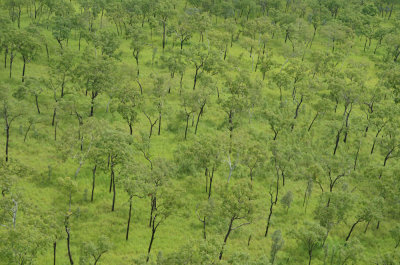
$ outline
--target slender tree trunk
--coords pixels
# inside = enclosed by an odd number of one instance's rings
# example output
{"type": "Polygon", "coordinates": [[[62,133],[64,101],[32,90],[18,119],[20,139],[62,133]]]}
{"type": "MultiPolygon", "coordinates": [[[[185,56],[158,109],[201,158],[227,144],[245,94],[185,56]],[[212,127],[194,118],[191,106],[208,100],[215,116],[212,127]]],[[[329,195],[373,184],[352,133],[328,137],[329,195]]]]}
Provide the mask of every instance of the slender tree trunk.
{"type": "Polygon", "coordinates": [[[136,61],[137,69],[137,76],[138,78],[140,73],[139,64],[139,52],[138,50],[135,56],[134,56],[136,61]]]}
{"type": "Polygon", "coordinates": [[[162,114],[163,113],[159,112],[158,127],[158,135],[160,135],[161,131],[161,124],[162,118],[162,114]]]}
{"type": "Polygon", "coordinates": [[[131,219],[132,203],[132,198],[130,198],[129,205],[128,221],[127,225],[126,236],[126,240],[128,240],[129,235],[130,223],[131,219]]]}
{"type": "Polygon", "coordinates": [[[209,179],[210,179],[209,182],[208,197],[209,200],[211,196],[212,187],[212,184],[214,172],[214,168],[213,167],[211,175],[209,179]]]}
{"type": "Polygon", "coordinates": [[[219,255],[219,260],[221,260],[223,255],[224,246],[225,246],[229,236],[232,230],[233,220],[234,222],[235,218],[233,216],[230,221],[230,222],[226,236],[225,236],[223,245],[219,255]]]}
{"type": "Polygon", "coordinates": [[[49,53],[48,45],[46,42],[45,46],[46,50],[47,60],[49,61],[50,60],[49,56],[50,58],[49,53]]]}
{"type": "Polygon", "coordinates": [[[133,134],[133,130],[132,125],[131,123],[128,123],[129,128],[130,132],[130,136],[131,135],[133,134]]]}
{"type": "Polygon", "coordinates": [[[61,95],[60,95],[62,99],[64,95],[65,80],[65,73],[63,79],[61,86],[61,95]]]}
{"type": "Polygon", "coordinates": [[[88,116],[92,117],[94,113],[94,100],[96,96],[95,97],[95,92],[92,91],[91,104],[90,115],[88,116]]]}
{"type": "Polygon", "coordinates": [[[97,264],[102,254],[96,258],[95,259],[94,265],[98,265],[97,264]]]}
{"type": "Polygon", "coordinates": [[[8,51],[8,47],[6,47],[4,61],[4,67],[6,70],[7,66],[7,59],[8,51]]]}
{"type": "Polygon", "coordinates": [[[310,43],[310,47],[309,45],[310,49],[311,49],[316,33],[317,27],[314,27],[313,37],[312,38],[310,43]]]}
{"type": "Polygon", "coordinates": [[[71,265],[75,264],[74,263],[73,261],[71,252],[70,247],[70,230],[68,226],[65,226],[65,230],[67,234],[67,247],[69,260],[71,265]]]}
{"type": "Polygon", "coordinates": [[[274,135],[273,140],[275,141],[277,138],[277,134],[278,136],[279,131],[276,131],[271,125],[273,132],[274,130],[274,135]]]}
{"type": "Polygon", "coordinates": [[[229,112],[228,120],[229,124],[230,139],[229,154],[231,153],[232,149],[232,142],[234,126],[233,123],[233,118],[234,114],[232,110],[232,108],[229,112]]]}
{"type": "Polygon", "coordinates": [[[113,182],[112,180],[113,184],[113,197],[112,206],[112,210],[113,212],[115,208],[116,192],[115,178],[115,174],[113,174],[113,182]]]}
{"type": "Polygon", "coordinates": [[[366,49],[368,39],[367,37],[364,44],[364,48],[363,50],[365,53],[366,49]]]}
{"type": "Polygon", "coordinates": [[[356,170],[357,162],[359,154],[359,153],[361,146],[361,141],[360,143],[357,150],[354,163],[354,168],[353,166],[354,172],[356,170]]]}
{"type": "Polygon", "coordinates": [[[374,54],[376,54],[378,48],[381,44],[383,39],[383,37],[381,36],[374,50],[374,54]]]}
{"type": "Polygon", "coordinates": [[[324,247],[327,239],[329,235],[330,229],[327,229],[327,231],[322,243],[322,247],[324,247]]]}
{"type": "Polygon", "coordinates": [[[203,226],[203,237],[205,241],[206,239],[206,217],[203,217],[203,222],[202,220],[203,226]]]}
{"type": "Polygon", "coordinates": [[[56,265],[56,251],[57,243],[55,240],[53,243],[53,265],[56,265]]]}
{"type": "Polygon", "coordinates": [[[152,195],[151,200],[151,209],[150,216],[149,227],[153,226],[152,225],[153,219],[153,211],[155,210],[156,206],[156,197],[153,197],[152,195]]]}
{"type": "Polygon", "coordinates": [[[228,44],[226,44],[224,54],[224,61],[225,61],[227,56],[228,44]]]}
{"type": "Polygon", "coordinates": [[[23,55],[23,65],[22,78],[22,82],[24,82],[25,73],[26,67],[26,59],[23,55]]]}
{"type": "MultiPolygon", "coordinates": [[[[276,204],[278,200],[279,188],[279,182],[280,176],[278,167],[275,164],[276,170],[277,179],[276,182],[276,192],[274,204],[276,204]]],[[[276,164],[276,159],[275,162],[276,164]]]]}
{"type": "Polygon", "coordinates": [[[41,114],[38,101],[38,96],[36,93],[35,98],[35,103],[37,108],[38,114],[41,114]]]}
{"type": "Polygon", "coordinates": [[[190,114],[186,114],[187,118],[186,116],[186,123],[185,134],[184,138],[186,141],[187,137],[188,126],[190,115],[190,114]]]}
{"type": "Polygon", "coordinates": [[[308,128],[308,131],[310,131],[313,125],[319,114],[319,112],[317,112],[313,119],[308,128]]]}
{"type": "Polygon", "coordinates": [[[32,125],[31,123],[30,123],[25,133],[24,138],[24,144],[27,138],[27,136],[29,132],[32,125]]]}
{"type": "Polygon", "coordinates": [[[371,221],[368,221],[364,231],[364,233],[366,233],[368,229],[370,222],[371,221]]]}
{"type": "Polygon", "coordinates": [[[150,124],[150,126],[149,139],[151,138],[152,134],[153,128],[157,122],[158,121],[158,117],[154,122],[154,123],[152,122],[150,116],[149,116],[145,113],[144,113],[148,120],[150,124]]]}
{"type": "Polygon", "coordinates": [[[57,128],[58,122],[55,122],[54,129],[54,141],[58,140],[57,139],[57,128]]]}
{"type": "Polygon", "coordinates": [[[165,47],[166,33],[166,21],[164,20],[162,21],[163,27],[163,34],[162,43],[163,51],[165,47]]]}
{"type": "Polygon", "coordinates": [[[81,42],[82,34],[80,31],[79,35],[78,44],[78,51],[82,50],[81,49],[81,42]]]}
{"type": "Polygon", "coordinates": [[[21,10],[22,12],[21,8],[19,8],[18,13],[18,18],[17,16],[18,22],[17,20],[18,24],[18,28],[20,29],[21,14],[21,10]]]}
{"type": "Polygon", "coordinates": [[[352,226],[347,236],[345,241],[348,241],[356,225],[360,222],[362,221],[359,219],[352,225],[352,226]]]}
{"type": "Polygon", "coordinates": [[[336,138],[335,146],[334,150],[333,155],[335,155],[337,150],[340,138],[341,133],[343,128],[342,128],[339,130],[338,131],[336,138]]]}
{"type": "Polygon", "coordinates": [[[395,148],[393,147],[387,154],[385,157],[383,165],[385,167],[387,162],[390,157],[391,154],[395,148]]]}
{"type": "Polygon", "coordinates": [[[208,190],[208,168],[206,168],[205,171],[205,191],[207,194],[208,190]]]}
{"type": "Polygon", "coordinates": [[[271,203],[270,206],[269,213],[267,221],[266,229],[265,234],[264,236],[267,237],[269,229],[270,223],[271,218],[273,213],[273,209],[274,203],[272,199],[272,192],[270,195],[271,197],[271,201],[270,199],[271,203]]]}
{"type": "Polygon", "coordinates": [[[149,244],[147,256],[146,261],[147,263],[149,260],[150,254],[152,246],[154,239],[155,234],[157,229],[157,225],[155,225],[155,222],[156,216],[154,216],[154,220],[152,222],[152,232],[151,239],[149,244]]]}
{"type": "Polygon", "coordinates": [[[303,95],[301,95],[301,97],[300,101],[297,105],[295,113],[294,119],[297,119],[298,115],[299,109],[303,101],[303,95]]]}
{"type": "Polygon", "coordinates": [[[206,103],[204,100],[204,102],[200,109],[197,119],[195,129],[195,134],[197,134],[197,131],[200,118],[202,116],[204,109],[204,107],[206,103]]]}
{"type": "Polygon", "coordinates": [[[56,112],[56,108],[54,108],[52,120],[52,126],[56,125],[55,124],[56,112]]]}
{"type": "Polygon", "coordinates": [[[197,81],[198,73],[198,72],[200,68],[201,67],[196,66],[195,74],[194,79],[194,80],[193,90],[195,90],[197,81]]]}
{"type": "Polygon", "coordinates": [[[6,125],[6,148],[5,152],[6,158],[5,156],[5,161],[8,162],[9,152],[9,143],[10,131],[10,127],[7,123],[6,125]]]}
{"type": "Polygon", "coordinates": [[[307,264],[311,265],[312,257],[312,250],[313,249],[309,250],[308,255],[309,253],[309,263],[307,264]]]}
{"type": "Polygon", "coordinates": [[[394,4],[392,2],[391,6],[388,18],[388,21],[391,17],[392,13],[394,4]]]}
{"type": "Polygon", "coordinates": [[[91,202],[93,202],[94,198],[95,182],[96,173],[97,165],[95,165],[92,171],[93,172],[92,185],[91,198],[91,202]]]}
{"type": "Polygon", "coordinates": [[[153,125],[150,121],[151,126],[150,127],[149,138],[151,138],[154,124],[153,125]]]}
{"type": "Polygon", "coordinates": [[[372,149],[371,147],[371,152],[369,153],[373,154],[376,142],[377,139],[380,133],[383,128],[383,126],[379,129],[378,129],[377,133],[373,142],[372,149]]]}
{"type": "MultiPolygon", "coordinates": [[[[114,182],[114,176],[113,176],[114,174],[113,167],[112,163],[114,162],[110,161],[108,162],[112,165],[111,166],[110,181],[109,192],[110,194],[112,190],[113,180],[114,182]]],[[[110,159],[111,161],[111,158],[110,159]]]]}
{"type": "Polygon", "coordinates": [[[351,113],[353,105],[353,103],[351,103],[350,106],[350,110],[347,112],[345,125],[346,127],[345,133],[343,141],[345,144],[347,141],[348,132],[349,124],[348,126],[349,117],[351,113]]]}
{"type": "Polygon", "coordinates": [[[13,51],[11,51],[10,56],[9,71],[9,77],[11,80],[12,74],[12,68],[14,57],[13,51]]]}

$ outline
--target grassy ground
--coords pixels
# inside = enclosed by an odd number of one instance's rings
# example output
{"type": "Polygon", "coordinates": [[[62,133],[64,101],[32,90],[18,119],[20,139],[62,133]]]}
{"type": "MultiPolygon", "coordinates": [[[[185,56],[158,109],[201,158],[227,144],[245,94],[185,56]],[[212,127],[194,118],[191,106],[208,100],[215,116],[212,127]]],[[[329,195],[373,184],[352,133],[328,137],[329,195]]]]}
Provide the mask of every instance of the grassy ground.
{"type": "MultiPolygon", "coordinates": [[[[134,258],[145,256],[151,233],[148,224],[150,205],[150,199],[134,199],[129,242],[124,240],[129,205],[128,197],[119,183],[115,211],[111,213],[112,194],[108,192],[109,182],[109,172],[98,171],[94,203],[90,201],[91,175],[92,164],[85,163],[77,178],[78,190],[72,197],[74,215],[71,221],[72,254],[77,263],[80,253],[81,243],[90,239],[95,240],[101,235],[107,235],[114,246],[100,260],[100,264],[131,264],[134,258]]],[[[26,142],[23,141],[27,124],[23,118],[17,120],[11,129],[10,155],[12,163],[20,162],[32,171],[18,181],[18,189],[23,192],[24,207],[61,212],[68,210],[68,195],[60,190],[58,179],[65,176],[72,176],[78,166],[77,162],[70,159],[65,162],[58,156],[57,145],[73,128],[77,128],[77,119],[65,112],[59,119],[57,141],[55,141],[51,124],[53,98],[50,91],[45,90],[39,97],[43,122],[37,124],[31,129],[26,142]]],[[[202,238],[202,224],[196,217],[196,207],[206,196],[202,171],[196,176],[172,176],[172,181],[184,191],[180,198],[185,204],[161,225],[154,242],[151,260],[155,261],[158,253],[167,254],[179,251],[184,246],[202,238]]],[[[283,251],[279,253],[279,263],[284,264],[302,264],[306,262],[307,253],[294,237],[294,231],[300,228],[304,220],[313,220],[313,210],[319,202],[321,192],[315,184],[307,212],[303,209],[303,198],[307,183],[300,177],[289,178],[280,191],[282,197],[288,190],[294,193],[293,204],[287,213],[283,205],[278,203],[275,209],[271,225],[272,232],[278,229],[282,230],[285,243],[283,251]]],[[[253,256],[269,255],[271,244],[270,238],[263,238],[269,206],[269,187],[274,184],[275,177],[272,171],[255,176],[254,187],[258,195],[256,216],[252,224],[231,234],[223,256],[228,260],[239,252],[246,252],[253,256]],[[248,245],[249,235],[252,241],[248,245]]],[[[184,129],[184,119],[176,123],[176,118],[180,110],[179,85],[173,85],[171,94],[167,95],[161,135],[154,134],[151,139],[151,154],[173,159],[175,152],[183,141],[184,129]],[[171,127],[178,127],[175,132],[171,127]]],[[[363,261],[353,264],[372,264],[372,260],[380,253],[392,249],[393,241],[388,233],[394,221],[382,222],[379,230],[375,229],[376,223],[372,224],[368,233],[363,233],[365,223],[356,227],[354,234],[365,248],[363,261]]],[[[159,56],[162,54],[160,32],[155,32],[151,42],[141,55],[141,74],[145,94],[149,92],[152,82],[149,76],[153,72],[169,73],[158,67],[159,56]],[[155,62],[151,65],[153,46],[158,49],[155,62]]],[[[226,119],[226,115],[220,108],[215,94],[208,104],[199,126],[199,135],[219,128],[226,137],[221,141],[229,142],[229,132],[221,125],[226,119]]],[[[106,112],[108,96],[103,94],[96,99],[95,118],[108,120],[113,127],[128,134],[129,128],[117,112],[106,112]]],[[[351,53],[346,59],[366,63],[371,66],[367,75],[371,84],[376,82],[374,62],[378,56],[372,56],[372,51],[362,52],[363,40],[356,38],[351,53]]],[[[251,131],[266,138],[271,142],[273,134],[268,123],[264,118],[256,116],[250,123],[243,117],[241,129],[251,131]]],[[[47,77],[48,69],[44,49],[35,60],[27,65],[27,76],[47,77]]],[[[133,76],[136,72],[136,66],[129,47],[130,41],[122,40],[120,49],[122,53],[121,61],[117,63],[133,76]]],[[[340,243],[346,236],[354,218],[351,214],[347,221],[335,226],[328,239],[328,244],[340,243]]],[[[279,35],[269,43],[268,49],[273,50],[275,59],[282,64],[285,60],[285,56],[291,48],[282,41],[283,36],[279,35]]],[[[21,57],[17,55],[13,68],[13,78],[8,80],[8,69],[0,69],[0,81],[19,87],[22,64],[21,57]]],[[[228,222],[223,219],[213,220],[208,231],[209,236],[222,244],[228,222]]],[[[236,41],[228,53],[228,57],[238,57],[243,54],[240,67],[251,69],[252,61],[247,52],[236,41]]],[[[295,130],[305,129],[314,114],[310,106],[312,102],[304,102],[295,130]]],[[[216,199],[226,180],[230,169],[224,163],[216,174],[214,192],[216,199]]],[[[58,264],[68,264],[66,240],[63,233],[57,245],[58,264]]],[[[269,85],[268,75],[261,93],[272,102],[278,99],[280,93],[269,85]]],[[[145,115],[139,114],[139,120],[134,125],[134,137],[138,137],[139,132],[148,132],[149,126],[145,115]]],[[[38,254],[37,264],[51,264],[53,256],[51,245],[38,254]]],[[[311,140],[324,133],[333,134],[332,128],[327,128],[326,124],[317,122],[313,131],[309,136],[311,140]]],[[[193,83],[194,67],[190,65],[185,72],[184,89],[190,90],[193,83]]],[[[33,97],[29,95],[20,103],[32,114],[36,111],[33,97]]],[[[353,179],[346,179],[347,185],[365,190],[370,184],[353,179]]],[[[373,137],[372,133],[363,139],[361,153],[368,153],[373,137]]],[[[327,49],[326,40],[317,35],[313,49],[327,49]]],[[[51,42],[49,56],[54,56],[58,46],[47,31],[43,31],[51,42]]],[[[323,264],[324,250],[314,252],[315,257],[313,264],[323,264]]],[[[67,47],[78,53],[77,40],[71,37],[67,47]]],[[[362,118],[364,114],[357,106],[351,120],[362,118]]],[[[194,126],[189,128],[188,141],[194,138],[194,126]]],[[[195,34],[185,46],[191,45],[200,38],[195,34]]],[[[377,154],[373,161],[379,165],[382,160],[382,156],[377,154]]],[[[105,18],[103,28],[114,28],[105,18]]],[[[251,73],[251,78],[261,78],[261,73],[251,73]]],[[[29,23],[29,19],[24,16],[22,28],[29,23]]],[[[350,134],[350,146],[357,142],[350,134]]],[[[171,39],[167,39],[167,49],[172,47],[171,39]]],[[[332,137],[320,140],[334,143],[332,137]]],[[[239,177],[234,174],[232,180],[232,186],[239,177]]],[[[89,106],[89,98],[80,99],[89,106]]],[[[142,157],[138,156],[137,160],[147,163],[142,157]]],[[[285,97],[290,97],[290,91],[285,91],[285,97]]],[[[2,143],[5,136],[2,130],[1,135],[2,143]]],[[[83,41],[82,50],[88,45],[83,41]]],[[[75,88],[68,87],[67,92],[75,88]]]]}

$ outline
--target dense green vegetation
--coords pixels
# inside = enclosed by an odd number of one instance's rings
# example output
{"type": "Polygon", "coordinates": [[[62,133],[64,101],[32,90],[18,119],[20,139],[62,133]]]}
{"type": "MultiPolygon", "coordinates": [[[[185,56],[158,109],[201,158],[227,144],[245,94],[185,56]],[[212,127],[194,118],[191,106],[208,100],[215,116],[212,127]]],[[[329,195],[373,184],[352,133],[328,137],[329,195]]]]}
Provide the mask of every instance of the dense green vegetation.
{"type": "Polygon", "coordinates": [[[0,52],[3,64],[0,68],[0,115],[4,128],[0,134],[0,264],[256,264],[400,264],[400,57],[400,3],[396,0],[51,0],[0,0],[0,52]]]}

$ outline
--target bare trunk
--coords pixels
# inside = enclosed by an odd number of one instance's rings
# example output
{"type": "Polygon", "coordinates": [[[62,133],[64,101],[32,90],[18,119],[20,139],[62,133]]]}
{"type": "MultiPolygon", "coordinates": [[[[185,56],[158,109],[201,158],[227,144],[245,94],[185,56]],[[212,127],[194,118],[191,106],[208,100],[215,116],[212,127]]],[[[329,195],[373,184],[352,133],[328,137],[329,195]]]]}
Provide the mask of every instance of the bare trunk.
{"type": "Polygon", "coordinates": [[[335,155],[337,150],[340,138],[341,133],[343,128],[342,128],[339,130],[338,131],[336,138],[335,146],[334,150],[333,155],[335,155]]]}
{"type": "Polygon", "coordinates": [[[202,223],[203,221],[203,237],[205,241],[206,239],[206,217],[204,217],[202,223]]]}
{"type": "Polygon", "coordinates": [[[355,227],[361,220],[359,218],[352,226],[346,238],[346,241],[348,241],[355,227]]]}
{"type": "Polygon", "coordinates": [[[7,68],[7,60],[8,50],[8,46],[5,51],[4,62],[4,68],[7,68]]]}
{"type": "Polygon", "coordinates": [[[132,198],[130,198],[129,207],[128,220],[127,227],[126,236],[126,240],[128,240],[129,235],[130,223],[131,219],[132,203],[132,198]]]}
{"type": "Polygon", "coordinates": [[[197,81],[198,73],[198,72],[200,68],[201,67],[197,67],[196,65],[196,68],[195,72],[194,81],[193,90],[195,90],[197,81]]]}
{"type": "Polygon", "coordinates": [[[58,140],[57,139],[57,128],[58,122],[55,122],[54,129],[54,141],[58,140]]]}
{"type": "Polygon", "coordinates": [[[225,236],[223,245],[219,255],[219,260],[221,260],[223,255],[224,246],[225,246],[229,236],[232,230],[233,221],[235,220],[233,216],[230,221],[230,222],[226,236],[225,236]]]}
{"type": "Polygon", "coordinates": [[[94,199],[95,180],[97,165],[95,165],[93,169],[93,173],[92,184],[91,199],[92,203],[94,199]]]}
{"type": "Polygon", "coordinates": [[[13,77],[12,76],[12,68],[14,57],[13,51],[11,51],[10,56],[9,71],[9,78],[13,77]]]}
{"type": "Polygon", "coordinates": [[[68,226],[65,226],[65,230],[67,234],[67,247],[69,260],[71,265],[75,264],[74,263],[73,261],[71,252],[70,247],[70,230],[68,226]]]}
{"type": "Polygon", "coordinates": [[[164,21],[162,21],[163,27],[163,34],[162,45],[164,51],[165,46],[166,32],[166,22],[164,21]]]}
{"type": "Polygon", "coordinates": [[[23,65],[22,78],[22,82],[24,82],[25,73],[26,67],[26,59],[27,58],[23,57],[23,65]]]}
{"type": "Polygon", "coordinates": [[[154,239],[155,234],[157,229],[157,225],[155,225],[156,217],[155,215],[153,222],[152,223],[152,232],[151,239],[149,244],[147,256],[146,261],[147,263],[149,260],[150,254],[152,246],[154,239]]]}
{"type": "Polygon", "coordinates": [[[161,124],[162,118],[162,114],[163,113],[159,112],[158,127],[158,135],[160,135],[161,131],[161,124]]]}
{"type": "Polygon", "coordinates": [[[200,118],[202,116],[206,102],[204,102],[200,109],[197,119],[195,129],[195,134],[197,134],[197,131],[200,118]]]}
{"type": "Polygon", "coordinates": [[[9,141],[10,133],[9,135],[10,129],[9,125],[6,124],[6,148],[5,152],[6,158],[5,156],[5,161],[8,162],[9,146],[9,141]]]}
{"type": "Polygon", "coordinates": [[[270,197],[271,195],[270,200],[271,204],[270,205],[269,213],[267,221],[266,229],[265,234],[264,236],[267,237],[269,229],[270,223],[271,218],[273,213],[273,209],[274,203],[272,199],[273,195],[272,197],[272,193],[270,193],[270,197]]]}
{"type": "Polygon", "coordinates": [[[186,141],[187,137],[188,126],[190,115],[191,114],[185,114],[187,115],[186,120],[185,134],[184,138],[186,141]]]}
{"type": "Polygon", "coordinates": [[[209,182],[208,197],[209,200],[211,196],[212,186],[213,176],[214,172],[214,168],[213,167],[211,175],[209,179],[210,179],[209,182]]]}
{"type": "Polygon", "coordinates": [[[35,103],[37,108],[38,114],[42,113],[40,111],[38,100],[38,95],[35,95],[35,103]]]}
{"type": "Polygon", "coordinates": [[[52,122],[52,126],[56,125],[55,124],[56,112],[56,108],[54,108],[52,122]]]}
{"type": "Polygon", "coordinates": [[[116,193],[115,177],[114,173],[113,175],[113,182],[112,180],[113,184],[113,194],[112,209],[110,210],[114,211],[115,207],[116,193]]]}
{"type": "Polygon", "coordinates": [[[127,124],[129,125],[130,133],[131,136],[133,134],[133,130],[132,125],[131,123],[127,124]]]}
{"type": "Polygon", "coordinates": [[[111,155],[109,155],[109,164],[111,164],[110,179],[109,193],[111,193],[112,189],[112,187],[114,179],[113,161],[112,160],[111,155]]]}
{"type": "Polygon", "coordinates": [[[58,242],[54,241],[53,246],[53,265],[56,265],[56,251],[57,243],[58,242]]]}
{"type": "Polygon", "coordinates": [[[383,126],[379,129],[378,129],[377,133],[373,142],[372,149],[371,147],[371,152],[369,153],[373,154],[376,142],[377,139],[380,133],[383,128],[383,126]]]}
{"type": "Polygon", "coordinates": [[[319,114],[319,112],[317,112],[313,119],[308,128],[308,131],[310,131],[313,125],[319,114]]]}
{"type": "Polygon", "coordinates": [[[29,125],[25,133],[24,138],[24,144],[27,138],[27,136],[29,132],[32,125],[33,124],[29,124],[29,125]]]}
{"type": "Polygon", "coordinates": [[[303,101],[303,95],[301,95],[301,97],[300,101],[297,105],[295,113],[294,119],[297,119],[298,115],[299,109],[303,101]]]}

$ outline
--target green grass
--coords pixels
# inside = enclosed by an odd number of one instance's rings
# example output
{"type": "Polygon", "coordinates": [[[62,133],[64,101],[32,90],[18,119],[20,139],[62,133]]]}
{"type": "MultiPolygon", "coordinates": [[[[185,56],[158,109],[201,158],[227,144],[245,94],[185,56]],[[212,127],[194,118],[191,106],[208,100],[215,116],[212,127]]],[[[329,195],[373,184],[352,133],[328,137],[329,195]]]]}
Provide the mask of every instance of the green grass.
{"type": "MultiPolygon", "coordinates": [[[[17,119],[11,128],[10,163],[20,163],[29,169],[29,173],[18,178],[17,189],[22,195],[21,215],[17,218],[17,226],[21,219],[31,217],[23,211],[68,213],[68,195],[61,190],[58,179],[73,176],[79,163],[71,158],[63,162],[56,147],[63,137],[78,129],[78,120],[69,112],[60,113],[56,141],[51,123],[53,99],[51,91],[45,89],[39,97],[41,114],[37,116],[33,96],[27,95],[19,104],[31,115],[43,118],[43,122],[36,124],[31,130],[25,143],[23,141],[27,124],[24,118],[17,119]],[[50,165],[52,169],[51,177],[48,172],[50,165]]],[[[112,194],[108,192],[109,182],[109,173],[98,169],[94,202],[90,202],[90,194],[93,164],[85,162],[76,180],[78,189],[72,198],[71,237],[71,251],[75,262],[78,264],[82,243],[91,240],[95,241],[101,235],[107,235],[112,243],[112,248],[100,259],[99,264],[132,264],[134,259],[146,255],[151,233],[148,223],[150,211],[150,198],[134,198],[129,241],[125,241],[125,234],[129,202],[117,175],[117,195],[115,212],[111,212],[112,194]]],[[[254,192],[257,196],[255,217],[252,224],[232,233],[225,249],[223,260],[227,261],[237,253],[246,252],[253,257],[269,256],[272,242],[270,236],[277,228],[282,231],[285,244],[277,259],[278,264],[306,264],[308,254],[294,235],[296,230],[302,229],[303,220],[314,220],[314,210],[321,199],[321,191],[315,182],[307,212],[303,208],[303,198],[309,176],[293,174],[287,178],[286,184],[279,190],[280,198],[290,190],[295,195],[288,213],[279,202],[274,208],[269,235],[266,239],[264,235],[269,206],[269,189],[274,186],[276,177],[272,167],[266,167],[254,177],[254,192]],[[252,241],[248,245],[249,235],[252,241]]],[[[196,217],[196,206],[207,198],[204,188],[203,171],[194,176],[170,176],[173,183],[183,191],[179,199],[184,202],[158,229],[152,251],[151,261],[155,261],[159,252],[164,256],[179,252],[182,247],[188,244],[195,244],[202,239],[202,224],[196,217]]],[[[172,87],[171,94],[167,94],[161,134],[157,135],[156,125],[151,140],[151,154],[173,160],[183,140],[185,121],[176,118],[182,109],[179,93],[179,77],[175,77],[176,84],[172,87]]],[[[365,222],[357,226],[352,236],[360,241],[364,248],[360,260],[352,264],[369,264],[383,253],[392,251],[394,243],[388,232],[396,223],[396,218],[384,217],[378,231],[375,222],[371,222],[368,232],[364,234],[365,222]]],[[[151,73],[168,74],[166,70],[159,67],[159,58],[162,53],[160,32],[154,32],[152,41],[141,54],[140,65],[140,74],[145,96],[149,95],[152,86],[151,73]],[[153,46],[158,49],[155,62],[151,65],[153,46]]],[[[360,168],[370,165],[381,167],[383,156],[378,149],[372,158],[368,155],[375,133],[372,129],[364,138],[357,126],[349,132],[349,144],[340,143],[338,155],[354,154],[358,140],[362,138],[360,168]]],[[[229,143],[229,132],[223,124],[228,116],[222,111],[215,92],[207,104],[199,126],[199,135],[219,130],[223,132],[222,142],[229,143]]],[[[273,154],[267,149],[273,142],[273,133],[267,120],[260,115],[261,111],[256,109],[250,122],[246,113],[240,117],[240,126],[235,132],[251,133],[267,140],[261,141],[268,155],[266,160],[270,160],[273,154]]],[[[365,54],[362,50],[363,39],[355,38],[353,47],[344,62],[354,61],[368,64],[367,86],[373,87],[378,81],[376,74],[375,62],[380,60],[382,54],[372,55],[375,42],[365,54]]],[[[329,116],[324,116],[316,121],[312,131],[304,136],[314,149],[321,142],[330,142],[320,146],[333,151],[335,132],[328,121],[329,116]]],[[[117,112],[105,112],[109,98],[105,92],[96,97],[95,119],[104,119],[115,129],[128,134],[130,129],[117,112]]],[[[362,175],[347,177],[344,182],[352,189],[357,187],[359,196],[367,199],[376,194],[372,182],[362,175]]],[[[355,219],[357,209],[353,208],[346,219],[334,227],[326,244],[342,243],[355,219]]],[[[130,41],[121,38],[119,70],[134,76],[136,72],[136,65],[130,49],[130,41]]],[[[268,45],[268,50],[273,51],[275,60],[281,64],[285,62],[291,48],[289,43],[283,44],[283,34],[277,34],[268,45]]],[[[36,59],[27,65],[27,76],[48,78],[48,64],[43,48],[36,59]]],[[[292,134],[304,132],[315,114],[308,97],[302,106],[292,134]]],[[[208,235],[222,244],[228,225],[228,218],[216,217],[207,228],[208,235]]],[[[0,68],[0,79],[6,86],[15,87],[20,86],[21,58],[18,54],[14,62],[12,79],[8,79],[8,69],[0,68]]],[[[264,102],[273,109],[279,104],[279,91],[269,84],[272,77],[268,74],[261,88],[264,102]]],[[[240,46],[241,37],[228,52],[228,58],[241,56],[240,69],[251,69],[252,61],[247,50],[240,46]]],[[[225,185],[229,170],[227,163],[223,162],[215,177],[212,196],[218,201],[220,192],[225,185]]],[[[69,264],[64,231],[57,243],[57,264],[69,264]]],[[[36,264],[51,264],[53,256],[52,246],[49,244],[37,254],[36,264]]],[[[149,125],[145,116],[140,112],[138,120],[134,125],[134,140],[138,138],[140,132],[148,133],[149,125]]],[[[193,85],[194,67],[189,64],[184,75],[184,90],[190,91],[193,85]]],[[[365,115],[360,108],[361,102],[353,109],[350,124],[363,124],[365,115]]],[[[80,112],[85,115],[89,115],[90,99],[81,93],[80,112]]],[[[327,40],[318,34],[312,49],[327,50],[327,40]]],[[[47,30],[42,29],[50,44],[50,57],[56,53],[58,45],[47,30]]],[[[313,265],[323,264],[324,254],[322,249],[314,252],[313,265]]],[[[284,96],[294,114],[296,105],[291,103],[291,89],[284,90],[284,96]]],[[[78,54],[77,41],[73,33],[67,47],[78,54]]],[[[230,186],[246,176],[238,176],[245,168],[234,172],[230,186]]],[[[184,50],[195,43],[200,37],[195,35],[184,46],[184,50]]],[[[104,18],[102,27],[115,30],[115,26],[104,18]]],[[[252,71],[249,75],[252,80],[261,79],[261,73],[252,71]]],[[[194,139],[194,127],[190,126],[187,143],[194,139]]],[[[389,169],[397,169],[397,160],[393,159],[388,162],[389,169]]],[[[147,165],[147,161],[138,153],[134,159],[147,165]]],[[[224,87],[224,80],[217,74],[220,92],[224,87]]],[[[29,24],[29,18],[24,14],[22,28],[29,24]]],[[[172,47],[172,38],[168,38],[166,52],[172,47]]],[[[340,104],[336,116],[340,116],[344,109],[340,104]]],[[[290,132],[277,136],[291,138],[290,132]]],[[[67,93],[74,90],[74,85],[66,88],[67,93]]],[[[82,41],[81,53],[88,44],[82,41]]],[[[386,178],[395,178],[394,171],[386,178]]],[[[6,135],[1,131],[1,142],[6,135]]],[[[343,182],[334,189],[340,190],[343,182]]],[[[132,82],[132,86],[138,89],[136,83],[132,82]]],[[[4,9],[1,16],[7,16],[4,9]]],[[[174,47],[180,48],[178,41],[174,47]]],[[[311,56],[307,52],[306,61],[311,56]]],[[[228,75],[233,78],[233,71],[228,75]]],[[[0,257],[0,264],[5,264],[0,257]]]]}

